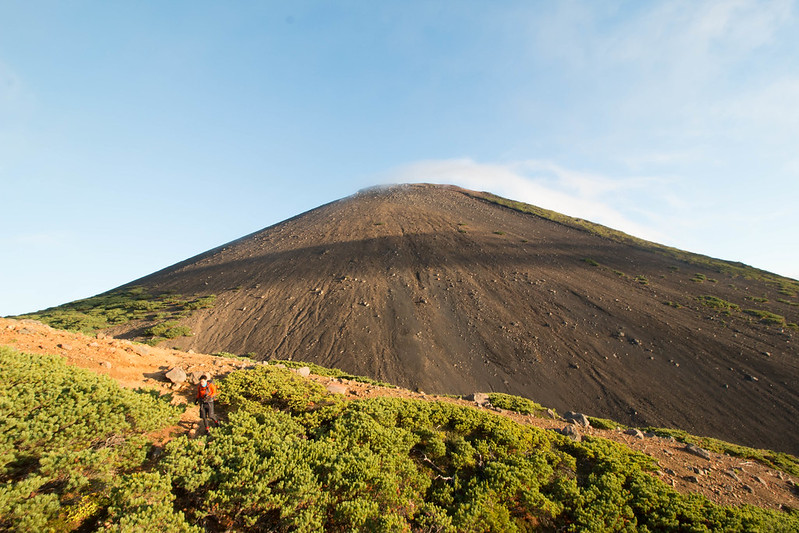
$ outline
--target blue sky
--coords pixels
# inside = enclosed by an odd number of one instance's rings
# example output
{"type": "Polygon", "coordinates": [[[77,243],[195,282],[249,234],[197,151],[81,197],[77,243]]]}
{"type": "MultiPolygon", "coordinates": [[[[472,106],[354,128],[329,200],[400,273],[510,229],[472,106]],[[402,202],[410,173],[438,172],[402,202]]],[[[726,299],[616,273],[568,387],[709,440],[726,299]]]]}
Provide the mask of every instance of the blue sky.
{"type": "Polygon", "coordinates": [[[0,12],[0,316],[31,311],[99,293],[256,230],[373,184],[399,182],[451,183],[492,192],[612,226],[644,238],[799,278],[799,4],[790,0],[667,1],[237,2],[38,2],[2,0],[0,12]]]}

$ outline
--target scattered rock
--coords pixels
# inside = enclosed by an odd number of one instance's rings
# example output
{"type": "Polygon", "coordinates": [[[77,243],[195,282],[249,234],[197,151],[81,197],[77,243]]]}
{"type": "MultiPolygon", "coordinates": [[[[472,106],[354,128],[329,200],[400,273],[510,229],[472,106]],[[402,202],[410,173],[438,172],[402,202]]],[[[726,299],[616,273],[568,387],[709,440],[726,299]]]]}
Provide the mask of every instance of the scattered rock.
{"type": "Polygon", "coordinates": [[[326,387],[327,391],[334,394],[347,394],[347,387],[343,384],[332,382],[334,383],[329,383],[326,387]]]}
{"type": "Polygon", "coordinates": [[[581,413],[568,412],[564,415],[564,419],[568,422],[578,425],[582,427],[590,427],[590,422],[587,417],[587,416],[581,413]]]}
{"type": "Polygon", "coordinates": [[[287,369],[287,367],[285,364],[281,363],[276,363],[276,364],[272,366],[276,367],[274,368],[287,369]]]}
{"type": "Polygon", "coordinates": [[[96,339],[100,340],[104,340],[108,338],[108,337],[106,334],[98,332],[97,334],[96,332],[96,339]]]}
{"type": "Polygon", "coordinates": [[[208,373],[200,371],[193,371],[187,376],[187,380],[190,384],[194,385],[199,383],[200,379],[203,375],[209,376],[210,377],[208,373]]]}
{"type": "Polygon", "coordinates": [[[309,367],[308,366],[304,366],[293,370],[296,374],[302,377],[309,377],[311,372],[309,367]]]}
{"type": "Polygon", "coordinates": [[[68,351],[72,350],[72,346],[68,344],[64,343],[61,343],[57,344],[57,347],[68,351]]]}
{"type": "Polygon", "coordinates": [[[165,377],[174,384],[179,385],[185,382],[187,378],[185,371],[179,367],[175,367],[165,373],[165,377]]]}
{"type": "Polygon", "coordinates": [[[709,460],[711,459],[711,455],[708,451],[701,448],[692,444],[687,444],[684,449],[687,452],[699,457],[709,460]]]}
{"type": "Polygon", "coordinates": [[[99,343],[95,342],[90,342],[88,346],[91,347],[99,347],[99,343]]]}
{"type": "Polygon", "coordinates": [[[568,437],[573,440],[580,443],[582,439],[581,435],[573,424],[568,424],[560,430],[561,434],[568,437]]]}
{"type": "Polygon", "coordinates": [[[466,396],[465,399],[468,401],[472,401],[480,405],[484,405],[489,402],[488,394],[482,393],[473,393],[466,396]]]}
{"type": "Polygon", "coordinates": [[[34,332],[31,330],[27,328],[23,328],[19,330],[20,335],[21,334],[28,335],[33,335],[34,332]]]}
{"type": "Polygon", "coordinates": [[[133,352],[141,356],[146,356],[150,354],[150,351],[149,347],[142,345],[138,344],[134,344],[131,348],[133,352]]]}
{"type": "Polygon", "coordinates": [[[640,430],[633,428],[629,428],[624,431],[625,434],[634,436],[635,437],[639,439],[644,439],[644,435],[640,430]]]}

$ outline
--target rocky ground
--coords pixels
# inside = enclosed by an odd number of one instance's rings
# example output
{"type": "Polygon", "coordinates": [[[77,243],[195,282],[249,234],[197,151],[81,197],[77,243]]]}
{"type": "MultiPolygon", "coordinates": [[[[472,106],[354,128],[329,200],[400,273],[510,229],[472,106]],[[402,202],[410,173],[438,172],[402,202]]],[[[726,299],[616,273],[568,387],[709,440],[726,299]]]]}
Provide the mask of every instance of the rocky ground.
{"type": "MultiPolygon", "coordinates": [[[[188,383],[176,388],[164,375],[177,366],[187,373],[200,372],[219,378],[234,370],[252,365],[251,361],[152,347],[101,335],[97,338],[54,329],[34,321],[0,319],[0,344],[31,353],[60,354],[71,364],[107,375],[129,388],[150,387],[174,394],[173,403],[190,403],[196,389],[188,383]]],[[[695,455],[683,445],[670,439],[640,435],[630,435],[618,430],[604,430],[574,426],[580,434],[614,440],[654,458],[660,467],[656,475],[679,491],[701,493],[716,503],[732,505],[750,504],[773,509],[799,508],[799,493],[796,488],[797,479],[782,472],[768,468],[758,463],[715,453],[695,455]]],[[[491,409],[475,402],[402,389],[388,388],[347,380],[334,379],[310,374],[308,378],[345,393],[348,399],[391,396],[450,402],[478,409],[491,409]]],[[[190,406],[178,425],[155,436],[162,443],[183,433],[196,434],[199,424],[197,409],[190,406]]],[[[519,422],[550,430],[561,430],[569,424],[561,418],[539,417],[498,410],[497,416],[506,416],[519,422]]]]}

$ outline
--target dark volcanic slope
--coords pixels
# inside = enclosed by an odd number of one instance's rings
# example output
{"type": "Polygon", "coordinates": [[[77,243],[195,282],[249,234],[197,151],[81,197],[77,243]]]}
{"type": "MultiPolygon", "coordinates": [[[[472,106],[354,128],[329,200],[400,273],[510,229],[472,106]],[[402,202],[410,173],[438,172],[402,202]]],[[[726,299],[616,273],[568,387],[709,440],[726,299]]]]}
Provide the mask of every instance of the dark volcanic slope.
{"type": "Polygon", "coordinates": [[[169,342],[176,346],[206,352],[257,353],[259,358],[307,360],[431,392],[497,391],[526,396],[561,410],[576,410],[629,423],[671,426],[756,446],[799,453],[799,356],[792,329],[762,323],[738,310],[725,317],[720,310],[701,305],[696,296],[711,295],[747,308],[766,309],[799,323],[797,296],[780,294],[774,284],[727,275],[488,202],[467,191],[451,187],[417,185],[371,190],[324,206],[135,282],[154,291],[218,295],[216,307],[197,312],[186,321],[197,335],[169,342]]]}

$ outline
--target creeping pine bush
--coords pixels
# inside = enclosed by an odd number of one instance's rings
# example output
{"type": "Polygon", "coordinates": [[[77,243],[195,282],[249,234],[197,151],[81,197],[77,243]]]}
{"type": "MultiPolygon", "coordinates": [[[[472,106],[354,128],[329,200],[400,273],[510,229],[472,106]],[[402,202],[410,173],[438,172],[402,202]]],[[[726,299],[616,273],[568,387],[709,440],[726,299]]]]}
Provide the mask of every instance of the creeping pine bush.
{"type": "Polygon", "coordinates": [[[749,507],[732,508],[716,506],[700,495],[681,495],[650,474],[656,467],[652,459],[611,441],[588,437],[579,444],[558,434],[519,424],[500,415],[445,403],[385,397],[350,401],[337,400],[320,386],[282,369],[262,365],[255,369],[234,372],[220,384],[220,397],[232,407],[228,422],[195,441],[182,437],[169,443],[158,470],[163,479],[170,479],[179,504],[187,509],[188,522],[211,524],[218,530],[247,531],[414,531],[463,532],[556,530],[571,531],[787,531],[799,529],[798,514],[780,513],[749,507]]]}
{"type": "Polygon", "coordinates": [[[142,434],[177,422],[181,410],[154,396],[123,389],[109,378],[81,369],[67,366],[61,357],[26,354],[0,346],[0,375],[2,379],[0,390],[0,529],[21,531],[70,530],[105,507],[99,503],[123,473],[138,468],[144,461],[150,444],[142,434]]]}

